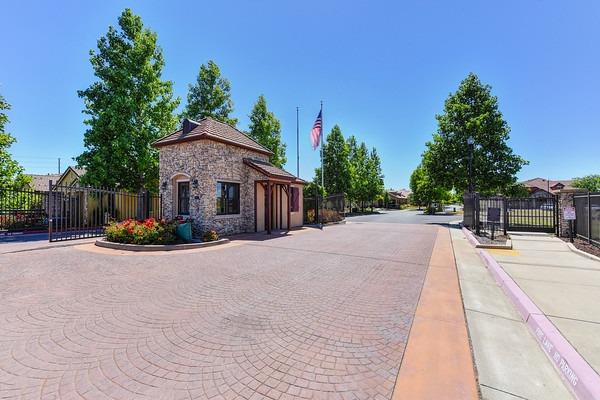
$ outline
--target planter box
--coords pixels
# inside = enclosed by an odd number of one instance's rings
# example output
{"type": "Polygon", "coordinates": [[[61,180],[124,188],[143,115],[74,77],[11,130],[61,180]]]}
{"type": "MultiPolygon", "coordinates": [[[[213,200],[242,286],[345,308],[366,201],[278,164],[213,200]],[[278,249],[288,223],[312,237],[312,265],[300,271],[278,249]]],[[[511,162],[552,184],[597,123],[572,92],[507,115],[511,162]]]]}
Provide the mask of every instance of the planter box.
{"type": "Polygon", "coordinates": [[[110,242],[104,239],[98,239],[95,243],[96,246],[110,249],[132,251],[140,252],[163,251],[170,251],[194,249],[219,245],[224,244],[229,242],[229,239],[225,238],[209,242],[194,242],[181,244],[165,245],[147,245],[129,244],[110,242]]]}

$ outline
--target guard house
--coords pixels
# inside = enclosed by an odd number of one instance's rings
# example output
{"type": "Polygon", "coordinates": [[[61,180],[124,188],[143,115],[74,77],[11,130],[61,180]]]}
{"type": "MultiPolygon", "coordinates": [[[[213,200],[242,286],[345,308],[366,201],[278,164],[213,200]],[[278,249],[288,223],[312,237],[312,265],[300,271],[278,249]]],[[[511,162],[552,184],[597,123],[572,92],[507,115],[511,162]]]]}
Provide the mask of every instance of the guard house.
{"type": "Polygon", "coordinates": [[[190,218],[195,228],[201,232],[213,230],[224,236],[237,233],[288,230],[303,224],[303,188],[306,182],[268,162],[272,152],[232,126],[208,117],[198,121],[184,119],[181,129],[158,140],[153,144],[159,151],[159,183],[162,199],[163,215],[167,218],[190,218]]]}

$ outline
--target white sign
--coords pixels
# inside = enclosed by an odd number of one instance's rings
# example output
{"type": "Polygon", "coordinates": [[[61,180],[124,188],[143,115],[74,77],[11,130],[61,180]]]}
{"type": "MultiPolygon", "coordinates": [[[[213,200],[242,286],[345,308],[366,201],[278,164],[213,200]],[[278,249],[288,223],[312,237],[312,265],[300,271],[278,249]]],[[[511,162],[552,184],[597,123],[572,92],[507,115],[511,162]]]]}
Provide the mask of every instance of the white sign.
{"type": "Polygon", "coordinates": [[[565,220],[576,220],[576,214],[575,207],[564,207],[563,210],[563,215],[565,220]]]}

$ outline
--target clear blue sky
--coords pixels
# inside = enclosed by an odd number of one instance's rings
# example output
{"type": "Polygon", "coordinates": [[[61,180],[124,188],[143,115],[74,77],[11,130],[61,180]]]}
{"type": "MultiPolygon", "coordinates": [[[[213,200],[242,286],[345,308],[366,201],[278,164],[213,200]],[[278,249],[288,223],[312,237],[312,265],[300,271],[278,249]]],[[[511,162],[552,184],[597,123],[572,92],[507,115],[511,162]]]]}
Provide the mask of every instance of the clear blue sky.
{"type": "Polygon", "coordinates": [[[213,58],[231,82],[235,111],[242,129],[247,128],[247,115],[258,95],[263,93],[282,124],[284,140],[288,143],[288,169],[295,173],[295,108],[301,107],[301,177],[310,178],[319,162],[318,154],[310,149],[308,133],[323,99],[325,130],[337,122],[346,136],[353,134],[378,149],[383,161],[386,187],[407,187],[411,171],[418,164],[424,145],[436,128],[434,115],[442,110],[444,100],[472,70],[499,96],[500,108],[512,128],[511,143],[516,152],[532,162],[518,176],[524,179],[535,177],[567,178],[600,171],[600,46],[600,4],[596,1],[417,1],[409,2],[387,1],[260,1],[144,2],[104,1],[92,7],[89,2],[4,2],[0,18],[0,91],[11,104],[9,131],[19,140],[12,151],[29,173],[55,172],[57,156],[63,158],[63,167],[83,149],[83,105],[75,91],[86,88],[94,79],[87,55],[125,7],[131,7],[158,36],[166,61],[164,78],[174,81],[175,93],[185,99],[188,84],[195,79],[199,65],[213,58]]]}

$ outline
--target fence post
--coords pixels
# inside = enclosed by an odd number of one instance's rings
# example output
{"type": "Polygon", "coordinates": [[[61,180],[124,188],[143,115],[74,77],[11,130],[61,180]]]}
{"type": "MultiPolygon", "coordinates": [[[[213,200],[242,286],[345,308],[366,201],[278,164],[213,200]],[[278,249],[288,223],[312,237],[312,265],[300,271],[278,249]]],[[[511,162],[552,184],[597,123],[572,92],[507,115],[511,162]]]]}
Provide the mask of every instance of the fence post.
{"type": "Polygon", "coordinates": [[[145,190],[144,193],[144,209],[145,219],[149,218],[150,216],[150,194],[148,190],[145,190]]]}
{"type": "Polygon", "coordinates": [[[556,221],[557,237],[561,237],[561,231],[562,227],[561,216],[560,198],[560,194],[556,194],[558,195],[555,195],[555,207],[556,221]]]}
{"type": "Polygon", "coordinates": [[[589,190],[588,189],[587,196],[587,235],[588,243],[591,244],[592,236],[592,230],[591,232],[592,226],[592,220],[591,199],[591,195],[589,190]]]}
{"type": "Polygon", "coordinates": [[[503,232],[506,237],[507,234],[507,227],[509,219],[508,216],[507,201],[506,197],[503,197],[502,199],[503,211],[504,212],[503,219],[503,232]]]}
{"type": "Polygon", "coordinates": [[[53,180],[49,180],[48,205],[48,234],[49,242],[53,241],[52,240],[52,228],[54,216],[54,197],[52,193],[53,180]]]}
{"type": "Polygon", "coordinates": [[[476,232],[476,233],[479,237],[480,233],[480,200],[479,195],[480,194],[476,193],[473,195],[474,199],[475,220],[476,232]]]}

